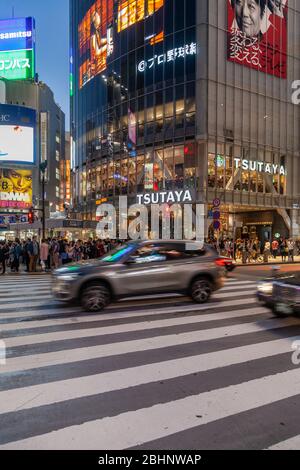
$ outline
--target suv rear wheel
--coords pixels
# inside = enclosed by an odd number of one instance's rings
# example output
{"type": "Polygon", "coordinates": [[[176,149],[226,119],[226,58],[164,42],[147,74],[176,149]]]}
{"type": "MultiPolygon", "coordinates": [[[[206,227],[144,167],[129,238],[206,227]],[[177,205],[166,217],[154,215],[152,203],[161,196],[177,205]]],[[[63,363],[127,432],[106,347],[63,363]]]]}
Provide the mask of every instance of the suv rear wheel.
{"type": "Polygon", "coordinates": [[[84,288],[81,294],[81,304],[83,308],[87,311],[92,312],[97,312],[102,310],[110,303],[111,299],[111,295],[109,289],[103,284],[99,283],[95,283],[84,288]]]}
{"type": "Polygon", "coordinates": [[[212,293],[212,285],[211,281],[206,278],[199,278],[195,280],[194,280],[191,287],[191,297],[193,301],[199,303],[203,303],[207,302],[210,298],[212,293]]]}

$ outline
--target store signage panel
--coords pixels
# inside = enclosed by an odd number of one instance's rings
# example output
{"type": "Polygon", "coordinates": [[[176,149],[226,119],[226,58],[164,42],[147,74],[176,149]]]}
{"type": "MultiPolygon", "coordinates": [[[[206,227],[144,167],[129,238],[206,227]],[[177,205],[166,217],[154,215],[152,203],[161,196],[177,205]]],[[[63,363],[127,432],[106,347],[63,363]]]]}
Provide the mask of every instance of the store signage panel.
{"type": "Polygon", "coordinates": [[[152,204],[171,204],[190,203],[194,203],[194,192],[190,190],[179,190],[175,191],[165,191],[152,193],[148,193],[137,195],[137,204],[143,204],[147,205],[152,204]]]}
{"type": "Polygon", "coordinates": [[[234,158],[235,166],[236,170],[240,168],[245,171],[257,171],[260,173],[264,173],[268,174],[273,175],[279,174],[285,176],[287,175],[284,165],[274,164],[258,161],[252,161],[244,159],[236,158],[234,158]]]}

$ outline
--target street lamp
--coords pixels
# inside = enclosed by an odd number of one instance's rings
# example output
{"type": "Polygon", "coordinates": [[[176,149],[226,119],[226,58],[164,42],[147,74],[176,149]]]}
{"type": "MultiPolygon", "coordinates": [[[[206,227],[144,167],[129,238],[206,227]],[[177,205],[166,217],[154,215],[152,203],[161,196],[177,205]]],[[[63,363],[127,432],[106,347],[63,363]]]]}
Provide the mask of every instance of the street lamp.
{"type": "Polygon", "coordinates": [[[43,162],[42,162],[39,167],[42,174],[42,238],[45,239],[45,175],[48,163],[47,164],[47,160],[43,162]]]}

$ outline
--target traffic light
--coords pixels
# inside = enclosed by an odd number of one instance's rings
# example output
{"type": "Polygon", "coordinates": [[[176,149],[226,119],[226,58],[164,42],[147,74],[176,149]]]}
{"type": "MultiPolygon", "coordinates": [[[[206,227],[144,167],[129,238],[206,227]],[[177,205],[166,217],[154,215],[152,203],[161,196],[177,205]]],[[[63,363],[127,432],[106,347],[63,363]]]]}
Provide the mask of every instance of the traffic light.
{"type": "Polygon", "coordinates": [[[28,216],[28,222],[29,224],[33,224],[34,222],[34,214],[33,209],[32,207],[29,211],[28,216]]]}

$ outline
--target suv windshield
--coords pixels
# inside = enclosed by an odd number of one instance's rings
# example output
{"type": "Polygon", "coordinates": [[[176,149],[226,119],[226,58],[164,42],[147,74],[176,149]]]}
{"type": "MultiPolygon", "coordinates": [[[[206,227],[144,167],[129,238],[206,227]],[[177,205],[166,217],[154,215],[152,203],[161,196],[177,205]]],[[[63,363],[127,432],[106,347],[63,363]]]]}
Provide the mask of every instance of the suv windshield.
{"type": "Polygon", "coordinates": [[[104,256],[101,260],[101,261],[110,263],[114,263],[118,262],[126,255],[127,255],[136,249],[136,245],[134,244],[127,244],[119,247],[113,250],[107,255],[104,256]]]}

